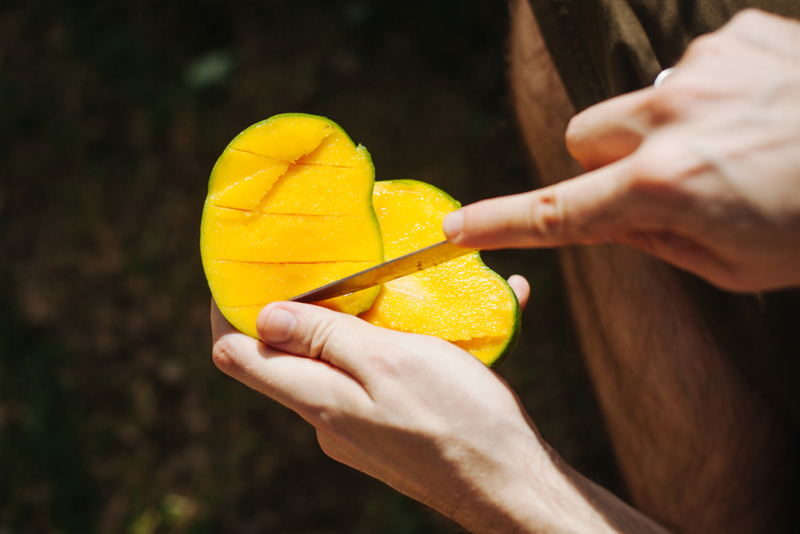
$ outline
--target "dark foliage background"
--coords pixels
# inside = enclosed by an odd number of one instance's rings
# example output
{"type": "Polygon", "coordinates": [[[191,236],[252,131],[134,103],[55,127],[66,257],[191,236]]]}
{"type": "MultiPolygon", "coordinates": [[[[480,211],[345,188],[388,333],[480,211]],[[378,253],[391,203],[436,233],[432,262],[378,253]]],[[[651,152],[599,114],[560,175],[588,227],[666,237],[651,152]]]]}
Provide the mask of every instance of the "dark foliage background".
{"type": "MultiPolygon", "coordinates": [[[[311,428],[292,413],[225,377],[211,364],[207,290],[199,260],[198,229],[208,173],[227,142],[246,126],[280,112],[298,111],[330,116],[373,153],[378,179],[413,178],[433,183],[464,202],[530,189],[529,171],[508,102],[504,56],[509,10],[503,0],[294,0],[290,1],[4,0],[0,8],[0,533],[160,532],[379,533],[396,534],[451,532],[458,528],[381,484],[323,457],[311,428]]],[[[517,251],[485,254],[487,262],[502,274],[525,273],[534,288],[518,350],[498,370],[516,389],[546,438],[572,463],[605,483],[615,480],[598,417],[571,332],[552,252],[517,251]]]]}

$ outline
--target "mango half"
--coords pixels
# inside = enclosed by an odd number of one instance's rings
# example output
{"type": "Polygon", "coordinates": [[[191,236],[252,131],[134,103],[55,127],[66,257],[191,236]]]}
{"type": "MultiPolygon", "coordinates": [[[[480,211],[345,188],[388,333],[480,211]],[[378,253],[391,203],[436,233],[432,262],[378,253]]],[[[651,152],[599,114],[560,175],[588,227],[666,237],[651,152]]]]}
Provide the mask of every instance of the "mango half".
{"type": "MultiPolygon", "coordinates": [[[[289,298],[380,263],[384,258],[381,232],[372,204],[374,169],[369,152],[362,146],[356,146],[338,125],[325,118],[300,114],[283,114],[258,123],[239,134],[226,148],[212,170],[201,223],[201,257],[211,292],[223,315],[239,330],[253,337],[258,337],[255,324],[258,313],[268,303],[289,298]]],[[[368,309],[381,289],[377,287],[319,303],[324,306],[355,315],[368,309]]]]}
{"type": "MultiPolygon", "coordinates": [[[[520,309],[514,292],[503,278],[485,265],[477,251],[453,260],[384,284],[372,307],[359,317],[377,326],[400,331],[437,336],[465,349],[487,365],[495,365],[513,350],[519,335],[520,309]]],[[[373,202],[381,226],[387,261],[443,240],[442,222],[447,214],[461,207],[453,198],[432,185],[412,180],[375,182],[373,202]]]]}
{"type": "MultiPolygon", "coordinates": [[[[445,239],[441,229],[444,216],[461,205],[436,187],[415,180],[375,182],[372,161],[364,146],[356,146],[339,126],[325,118],[300,114],[283,114],[258,123],[238,135],[225,150],[212,171],[201,224],[201,256],[210,290],[222,314],[239,330],[257,339],[255,321],[260,310],[271,302],[284,300],[385,261],[393,258],[445,239]]],[[[375,325],[405,332],[433,335],[456,344],[488,365],[495,365],[513,349],[519,333],[520,313],[516,297],[504,279],[485,266],[477,252],[377,287],[317,304],[357,316],[375,325]]]]}

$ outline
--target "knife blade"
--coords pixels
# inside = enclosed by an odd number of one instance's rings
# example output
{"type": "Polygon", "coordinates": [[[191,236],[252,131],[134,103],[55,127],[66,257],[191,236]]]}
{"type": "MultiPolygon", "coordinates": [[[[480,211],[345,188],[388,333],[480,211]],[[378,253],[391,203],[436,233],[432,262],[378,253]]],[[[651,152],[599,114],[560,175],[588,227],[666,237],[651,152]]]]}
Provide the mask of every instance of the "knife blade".
{"type": "Polygon", "coordinates": [[[443,241],[416,251],[383,263],[289,299],[291,301],[306,303],[316,302],[348,294],[384,283],[434,266],[480,249],[459,247],[447,241],[443,241]]]}

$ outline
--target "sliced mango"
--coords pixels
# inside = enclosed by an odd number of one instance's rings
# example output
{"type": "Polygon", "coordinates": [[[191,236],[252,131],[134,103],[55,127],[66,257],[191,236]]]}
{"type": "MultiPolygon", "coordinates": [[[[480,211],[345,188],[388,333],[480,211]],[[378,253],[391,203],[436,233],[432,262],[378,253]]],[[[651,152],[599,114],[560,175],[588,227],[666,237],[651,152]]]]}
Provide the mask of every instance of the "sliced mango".
{"type": "MultiPolygon", "coordinates": [[[[228,145],[212,171],[201,226],[201,257],[210,289],[223,314],[238,330],[257,338],[255,323],[260,309],[270,302],[286,299],[384,261],[382,237],[372,204],[374,170],[370,156],[364,147],[355,145],[339,126],[325,118],[301,114],[286,114],[273,117],[252,126],[240,134],[228,145]]],[[[327,307],[355,315],[368,309],[378,294],[378,287],[319,303],[327,307]]]]}
{"type": "MultiPolygon", "coordinates": [[[[505,280],[486,266],[476,252],[411,275],[386,283],[371,308],[359,317],[375,325],[395,330],[436,336],[460,346],[488,365],[495,365],[514,349],[519,333],[520,313],[516,296],[505,280]]],[[[387,260],[397,257],[445,239],[442,229],[442,221],[447,214],[459,208],[460,204],[445,193],[429,184],[412,180],[375,182],[373,202],[382,230],[387,260]]]]}
{"type": "MultiPolygon", "coordinates": [[[[256,316],[267,303],[286,299],[370,267],[384,260],[393,258],[445,239],[441,229],[444,216],[461,205],[434,186],[415,181],[374,182],[374,169],[368,151],[354,144],[339,126],[325,118],[299,114],[278,115],[246,129],[228,145],[212,171],[201,226],[201,256],[211,292],[223,315],[239,330],[256,338],[256,316]]],[[[488,365],[494,365],[512,350],[519,333],[519,308],[515,295],[505,280],[484,265],[477,252],[371,289],[317,303],[353,315],[385,328],[440,337],[468,351],[488,365]]]]}

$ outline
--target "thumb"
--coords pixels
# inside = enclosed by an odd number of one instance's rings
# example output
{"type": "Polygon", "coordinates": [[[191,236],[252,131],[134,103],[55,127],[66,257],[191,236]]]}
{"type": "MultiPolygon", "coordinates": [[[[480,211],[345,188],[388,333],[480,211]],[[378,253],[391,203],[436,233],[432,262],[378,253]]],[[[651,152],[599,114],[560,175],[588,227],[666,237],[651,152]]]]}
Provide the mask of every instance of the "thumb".
{"type": "Polygon", "coordinates": [[[366,347],[382,346],[385,341],[372,340],[378,335],[373,330],[377,328],[352,316],[340,313],[315,305],[290,302],[275,302],[262,309],[257,319],[257,328],[260,338],[264,343],[282,351],[296,355],[321,360],[347,372],[363,383],[357,364],[358,359],[350,357],[354,351],[354,343],[366,347]]]}
{"type": "Polygon", "coordinates": [[[489,249],[504,248],[549,247],[606,241],[607,235],[631,219],[624,213],[629,210],[627,189],[622,185],[626,162],[619,162],[561,183],[531,192],[481,201],[467,206],[448,215],[443,224],[443,230],[448,240],[459,246],[489,249]]]}

